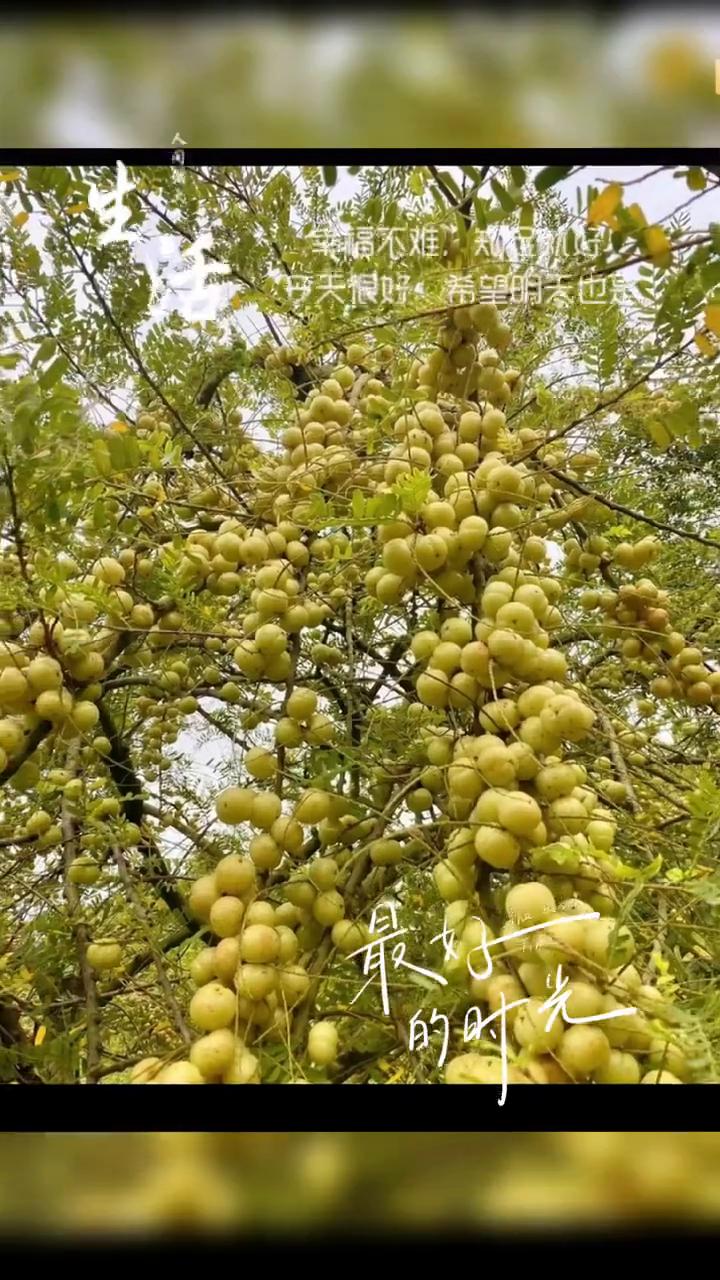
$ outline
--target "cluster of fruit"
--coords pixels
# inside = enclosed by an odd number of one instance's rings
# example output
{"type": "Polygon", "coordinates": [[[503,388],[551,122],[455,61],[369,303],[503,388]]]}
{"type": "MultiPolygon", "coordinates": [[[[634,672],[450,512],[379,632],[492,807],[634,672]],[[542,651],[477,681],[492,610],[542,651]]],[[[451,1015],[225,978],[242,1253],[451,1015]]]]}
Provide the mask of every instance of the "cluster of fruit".
{"type": "MultiPolygon", "coordinates": [[[[465,995],[496,1010],[503,996],[528,1002],[509,1013],[512,1070],[530,1081],[688,1079],[691,1071],[672,1029],[672,1013],[632,966],[633,944],[625,927],[615,928],[618,902],[608,860],[615,837],[614,817],[601,801],[618,801],[623,780],[592,781],[579,755],[599,755],[597,712],[586,689],[570,682],[567,658],[557,643],[563,590],[546,535],[593,508],[591,499],[564,502],[564,481],[551,473],[564,456],[562,442],[543,449],[543,432],[514,426],[505,411],[522,378],[502,360],[512,335],[492,304],[481,303],[450,314],[428,359],[390,369],[393,349],[350,346],[345,361],[293,408],[278,449],[253,450],[233,415],[238,441],[222,446],[229,482],[252,462],[253,481],[239,509],[228,486],[194,489],[191,466],[168,478],[182,535],[168,518],[158,477],[144,481],[136,517],[154,530],[143,553],[128,547],[96,561],[87,575],[72,561],[23,640],[3,639],[0,652],[0,770],[23,752],[28,735],[41,720],[52,725],[55,739],[80,737],[80,758],[102,781],[111,743],[96,730],[105,680],[124,637],[123,665],[139,667],[159,691],[135,700],[146,721],[141,766],[148,780],[167,765],[162,752],[208,690],[232,705],[250,685],[254,710],[242,716],[245,729],[275,718],[274,741],[245,751],[246,785],[227,788],[216,798],[219,822],[241,828],[237,847],[192,886],[190,910],[218,941],[193,959],[190,1020],[201,1036],[181,1062],[139,1064],[136,1080],[254,1082],[260,1077],[262,1038],[290,1040],[296,1011],[311,989],[310,958],[321,940],[348,957],[371,938],[347,890],[349,857],[384,869],[431,856],[435,887],[467,953],[477,945],[476,916],[500,939],[524,918],[544,926],[517,947],[512,939],[485,987],[470,977],[465,995]],[[335,634],[346,635],[342,610],[360,602],[384,643],[402,641],[393,670],[402,677],[426,754],[396,808],[397,828],[390,832],[361,775],[352,801],[312,783],[303,792],[284,755],[338,745],[362,754],[363,743],[343,741],[352,716],[330,714],[324,670],[351,661],[335,634]],[[570,1008],[609,1013],[619,992],[630,993],[640,1012],[593,1026],[543,1029],[537,1007],[559,962],[570,979],[570,1008]],[[227,610],[197,651],[148,671],[154,651],[184,646],[191,609],[206,594],[227,600],[227,610]],[[353,502],[397,493],[397,482],[420,475],[426,487],[418,506],[353,522],[353,502]],[[318,529],[313,504],[318,491],[335,505],[327,528],[318,529]],[[177,574],[181,603],[156,588],[177,574]],[[601,914],[598,920],[559,922],[585,910],[601,914]]],[[[646,578],[611,591],[583,590],[581,606],[605,609],[604,635],[621,639],[627,660],[665,662],[651,692],[718,707],[718,677],[670,626],[665,594],[646,578]]],[[[623,571],[642,569],[658,551],[654,538],[614,547],[595,534],[563,542],[566,569],[590,575],[612,559],[623,571]]],[[[331,1067],[338,1057],[338,1025],[326,1018],[310,1030],[309,1056],[319,1066],[331,1067]]],[[[446,1078],[479,1079],[498,1070],[497,1060],[464,1053],[449,1060],[446,1078]]],[[[113,938],[92,942],[87,961],[99,972],[118,967],[123,949],[113,938]]],[[[86,843],[70,878],[78,885],[95,884],[97,866],[86,843]]],[[[157,406],[137,419],[142,432],[163,432],[165,420],[157,406]]],[[[88,814],[99,822],[122,817],[119,801],[108,799],[88,814]]],[[[574,476],[598,463],[590,451],[572,458],[574,476]]],[[[377,678],[372,640],[356,657],[377,678]]],[[[57,829],[47,814],[34,820],[40,840],[57,829]]],[[[301,354],[289,348],[270,367],[285,369],[301,354]]],[[[77,779],[69,778],[61,789],[74,804],[77,779]]]]}
{"type": "MultiPolygon", "coordinates": [[[[499,938],[531,920],[544,928],[505,949],[496,973],[484,983],[470,977],[466,996],[498,1010],[502,999],[526,1002],[508,1014],[514,1073],[525,1081],[677,1082],[689,1078],[688,1059],[675,1040],[671,1009],[631,963],[634,939],[614,918],[619,906],[606,866],[616,826],[572,751],[593,732],[597,716],[580,691],[567,683],[567,659],[551,638],[560,625],[562,584],[550,571],[542,517],[557,528],[550,500],[559,488],[543,464],[512,459],[539,438],[538,432],[512,432],[501,409],[518,377],[500,366],[505,330],[484,305],[460,311],[441,329],[439,351],[413,370],[414,401],[394,422],[391,441],[379,458],[366,455],[373,386],[354,410],[348,402],[358,375],[345,366],[306,400],[295,425],[283,434],[284,458],[274,469],[276,519],[293,519],[305,586],[322,592],[329,578],[313,568],[345,534],[304,535],[302,495],[320,478],[341,494],[349,476],[381,494],[406,472],[428,472],[433,492],[418,514],[378,521],[374,540],[360,534],[352,549],[379,559],[365,572],[364,585],[384,610],[393,610],[412,592],[447,614],[436,629],[419,629],[409,640],[417,702],[443,721],[423,730],[428,761],[407,791],[406,808],[415,816],[436,811],[445,816],[440,847],[420,827],[374,837],[367,846],[371,863],[386,868],[433,847],[435,885],[461,941],[459,963],[476,946],[479,917],[492,935],[486,877],[501,881],[492,889],[499,938]],[[618,997],[631,995],[639,1012],[588,1026],[543,1025],[538,1006],[559,963],[569,980],[568,1012],[573,1016],[601,1015],[619,1009],[618,997]],[[491,337],[496,348],[477,353],[478,330],[491,337]],[[333,449],[352,455],[337,470],[333,449]],[[599,914],[600,919],[564,921],[577,914],[599,914]]],[[[291,856],[302,863],[282,885],[287,902],[269,907],[257,882],[227,909],[217,875],[197,882],[208,896],[208,923],[228,909],[237,957],[231,977],[244,1040],[283,1022],[308,989],[309,976],[294,957],[315,947],[325,929],[341,955],[355,951],[369,941],[367,925],[348,919],[340,885],[346,848],[367,838],[374,824],[349,813],[342,798],[314,789],[285,815],[276,796],[268,834],[275,847],[267,858],[257,835],[250,838],[248,867],[277,872],[291,856]],[[267,927],[293,935],[259,962],[243,953],[243,939],[259,908],[268,908],[267,927]],[[334,854],[303,858],[303,826],[315,827],[321,844],[334,854]],[[292,851],[272,826],[295,833],[292,851]],[[245,980],[243,971],[257,962],[263,977],[245,980]]],[[[273,589],[258,580],[242,629],[253,636],[235,651],[235,661],[248,679],[284,679],[285,672],[265,665],[288,651],[287,605],[269,617],[256,595],[273,589]]],[[[332,721],[326,716],[321,736],[312,737],[316,706],[309,689],[292,692],[277,724],[276,745],[294,748],[332,735],[332,721]]],[[[447,1081],[498,1079],[498,1058],[462,1054],[448,1062],[447,1081]]],[[[258,794],[239,787],[217,797],[222,820],[257,824],[258,794]]],[[[288,543],[265,551],[283,589],[292,578],[294,552],[288,543]]],[[[337,1028],[327,1023],[328,1051],[309,1052],[316,1063],[335,1061],[337,1028]]],[[[352,576],[323,601],[324,619],[346,598],[352,576]]],[[[635,552],[638,567],[653,555],[652,540],[635,552]]],[[[633,600],[649,600],[641,582],[633,600]]],[[[205,978],[222,978],[209,962],[205,978]]]]}

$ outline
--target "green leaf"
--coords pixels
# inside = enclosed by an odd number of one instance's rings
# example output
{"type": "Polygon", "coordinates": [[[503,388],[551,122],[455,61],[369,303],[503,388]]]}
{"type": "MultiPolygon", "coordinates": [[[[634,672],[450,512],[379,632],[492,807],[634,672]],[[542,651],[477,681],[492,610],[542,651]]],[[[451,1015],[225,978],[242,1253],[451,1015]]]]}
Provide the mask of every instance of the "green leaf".
{"type": "Polygon", "coordinates": [[[510,166],[510,173],[513,185],[521,189],[524,185],[526,180],[526,169],[522,166],[510,166]]]}
{"type": "Polygon", "coordinates": [[[549,166],[542,169],[535,177],[534,184],[537,191],[541,193],[546,191],[564,179],[571,171],[573,166],[549,166]]]}
{"type": "Polygon", "coordinates": [[[646,429],[651,439],[658,449],[663,452],[667,450],[672,443],[673,437],[665,424],[656,419],[648,421],[646,429]]]}
{"type": "Polygon", "coordinates": [[[475,185],[479,184],[481,180],[481,176],[478,169],[471,165],[462,165],[461,168],[463,173],[470,178],[471,182],[475,185]]]}
{"type": "Polygon", "coordinates": [[[56,523],[60,520],[61,514],[61,508],[55,493],[50,493],[46,499],[44,512],[47,519],[50,523],[56,523]]]}
{"type": "Polygon", "coordinates": [[[381,216],[383,209],[382,201],[379,196],[375,196],[368,200],[365,209],[365,215],[369,223],[373,224],[377,224],[381,216]]]}
{"type": "Polygon", "coordinates": [[[6,368],[10,369],[15,368],[22,358],[21,353],[9,353],[0,355],[0,368],[6,368]]]}
{"type": "Polygon", "coordinates": [[[322,165],[322,174],[324,182],[327,187],[331,187],[335,185],[337,180],[337,167],[333,165],[322,165]]]}
{"type": "Polygon", "coordinates": [[[448,188],[458,202],[462,197],[462,193],[460,188],[453,176],[447,171],[438,171],[438,178],[446,188],[448,188]]]}
{"type": "Polygon", "coordinates": [[[687,170],[686,180],[688,188],[693,191],[700,191],[705,190],[707,183],[706,175],[702,168],[698,167],[692,167],[687,170]]]}
{"type": "Polygon", "coordinates": [[[712,907],[720,907],[720,880],[716,877],[709,878],[695,881],[687,879],[683,880],[683,889],[712,907]]]}
{"type": "Polygon", "coordinates": [[[506,212],[513,212],[516,207],[516,202],[503,185],[497,180],[493,178],[490,184],[493,191],[502,209],[506,212]]]}
{"type": "Polygon", "coordinates": [[[106,441],[102,439],[96,439],[92,445],[92,455],[96,468],[101,476],[108,477],[112,474],[113,468],[110,452],[106,441]]]}
{"type": "Polygon", "coordinates": [[[431,478],[429,472],[423,471],[416,471],[405,475],[401,475],[392,486],[392,492],[398,496],[401,512],[410,515],[417,515],[427,501],[431,487],[431,478]]]}
{"type": "Polygon", "coordinates": [[[352,492],[351,509],[353,517],[358,520],[364,516],[366,509],[366,500],[361,490],[357,489],[352,492]]]}
{"type": "Polygon", "coordinates": [[[64,356],[60,356],[41,372],[38,378],[39,385],[46,390],[51,387],[62,378],[70,365],[64,356]]]}
{"type": "Polygon", "coordinates": [[[534,204],[530,201],[525,201],[520,208],[519,221],[520,228],[528,228],[532,227],[534,219],[534,204]]]}
{"type": "Polygon", "coordinates": [[[486,229],[488,224],[487,219],[488,201],[480,197],[476,197],[473,201],[473,207],[478,227],[482,230],[486,229]]]}
{"type": "Polygon", "coordinates": [[[33,361],[33,366],[37,363],[44,363],[53,357],[57,349],[57,345],[56,341],[53,337],[49,336],[44,338],[40,343],[37,350],[36,355],[33,361]]]}

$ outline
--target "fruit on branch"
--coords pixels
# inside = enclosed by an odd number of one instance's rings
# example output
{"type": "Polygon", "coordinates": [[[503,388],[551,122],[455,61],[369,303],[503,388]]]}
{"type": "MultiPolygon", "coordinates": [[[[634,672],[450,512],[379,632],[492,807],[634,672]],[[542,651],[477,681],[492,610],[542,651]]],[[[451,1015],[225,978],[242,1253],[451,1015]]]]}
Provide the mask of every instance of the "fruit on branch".
{"type": "MultiPolygon", "coordinates": [[[[0,769],[19,763],[39,723],[52,744],[75,745],[92,785],[68,776],[61,802],[83,813],[94,845],[70,862],[68,877],[77,886],[96,884],[111,831],[132,849],[146,840],[142,811],[128,814],[129,770],[105,711],[114,684],[144,684],[135,704],[143,727],[142,778],[153,781],[173,765],[167,750],[209,698],[222,701],[242,769],[215,797],[215,817],[207,844],[191,829],[200,853],[187,903],[207,942],[191,959],[189,1019],[198,1036],[185,1059],[163,1067],[154,1078],[167,1083],[256,1083],[272,1062],[265,1046],[289,1042],[306,1021],[315,955],[351,957],[373,940],[363,916],[376,889],[423,881],[457,937],[458,956],[446,963],[462,1016],[525,1000],[507,1016],[512,1082],[676,1082],[691,1078],[690,1063],[656,987],[632,979],[637,941],[619,920],[624,890],[615,853],[618,809],[633,802],[627,778],[620,776],[589,684],[574,680],[560,642],[568,589],[586,615],[601,614],[600,631],[647,680],[649,693],[720,710],[720,679],[703,652],[672,627],[669,597],[644,575],[660,551],[655,537],[615,544],[597,529],[608,511],[572,490],[572,482],[600,463],[591,450],[569,453],[563,441],[513,424],[523,376],[504,359],[513,334],[492,303],[449,311],[421,359],[409,363],[403,350],[351,342],[341,362],[289,401],[283,427],[267,449],[253,446],[236,415],[226,426],[210,413],[196,423],[224,475],[209,474],[197,449],[184,468],[141,477],[130,504],[135,546],[125,546],[120,514],[100,547],[88,529],[86,565],[67,558],[26,632],[10,619],[0,642],[0,769]],[[571,1016],[597,1016],[633,1002],[639,1012],[590,1026],[545,1025],[544,1005],[562,967],[571,1016]],[[388,690],[406,709],[406,721],[381,759],[370,725],[387,712],[388,690]],[[477,976],[486,939],[496,940],[493,975],[477,976]],[[109,778],[118,795],[102,796],[109,778]]],[[[338,1063],[343,1027],[319,1010],[298,1056],[322,1069],[338,1063]]],[[[453,1053],[444,1072],[447,1082],[497,1083],[499,1063],[493,1054],[453,1053]]],[[[121,943],[103,939],[88,947],[88,963],[102,973],[121,964],[121,943]]],[[[261,356],[278,377],[307,364],[307,353],[291,346],[261,356]]],[[[41,843],[54,831],[56,812],[49,807],[24,818],[24,831],[41,843]]],[[[150,402],[137,417],[138,432],[165,434],[163,407],[150,402]]],[[[148,1059],[132,1073],[142,1081],[158,1063],[148,1059]]]]}
{"type": "Polygon", "coordinates": [[[118,968],[122,961],[122,948],[120,943],[112,939],[99,939],[88,945],[86,954],[89,965],[95,970],[101,973],[118,968]]]}

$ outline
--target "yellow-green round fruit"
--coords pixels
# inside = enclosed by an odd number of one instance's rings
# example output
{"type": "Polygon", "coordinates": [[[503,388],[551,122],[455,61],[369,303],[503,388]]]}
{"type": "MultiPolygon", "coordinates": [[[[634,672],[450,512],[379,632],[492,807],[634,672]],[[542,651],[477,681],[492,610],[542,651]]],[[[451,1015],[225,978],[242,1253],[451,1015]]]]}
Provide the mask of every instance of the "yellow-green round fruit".
{"type": "Polygon", "coordinates": [[[610,1059],[610,1043],[600,1027],[591,1025],[571,1025],[564,1033],[558,1047],[557,1056],[562,1066],[572,1078],[585,1078],[605,1067],[610,1059]]]}
{"type": "Polygon", "coordinates": [[[90,855],[81,855],[73,860],[69,865],[67,875],[70,882],[78,886],[89,886],[96,883],[100,875],[100,867],[90,855]]]}
{"type": "Polygon", "coordinates": [[[331,927],[345,916],[345,905],[341,894],[336,889],[330,889],[317,895],[312,909],[314,918],[325,927],[331,927]]]}
{"type": "Polygon", "coordinates": [[[231,985],[237,972],[240,962],[240,942],[237,936],[222,938],[214,949],[213,967],[215,971],[212,975],[225,985],[231,985]]]}
{"type": "Polygon", "coordinates": [[[252,747],[245,754],[244,763],[246,770],[254,777],[260,780],[268,780],[274,777],[277,770],[277,759],[273,754],[259,747],[252,747]]]}
{"type": "Polygon", "coordinates": [[[641,1084],[682,1084],[681,1080],[670,1072],[662,1070],[652,1070],[644,1075],[640,1081],[641,1084]]]}
{"type": "Polygon", "coordinates": [[[59,690],[63,683],[63,672],[59,662],[48,656],[41,656],[32,660],[24,670],[24,676],[28,681],[34,693],[38,694],[50,690],[59,690]]]}
{"type": "Polygon", "coordinates": [[[254,794],[249,788],[228,787],[217,795],[215,803],[216,813],[220,821],[230,825],[235,825],[249,820],[251,816],[254,794]]]}
{"type": "Polygon", "coordinates": [[[635,948],[633,938],[627,926],[617,927],[614,917],[585,922],[585,937],[583,949],[589,959],[600,965],[607,965],[611,959],[610,950],[612,946],[612,963],[617,966],[627,963],[632,957],[635,948]]]}
{"type": "Polygon", "coordinates": [[[236,981],[236,987],[239,995],[255,1002],[265,999],[271,992],[275,991],[277,984],[277,971],[270,965],[242,964],[237,974],[236,981]]]}
{"type": "Polygon", "coordinates": [[[247,963],[264,965],[272,963],[278,956],[280,944],[277,932],[272,926],[260,923],[248,925],[241,936],[241,957],[247,963]]]}
{"type": "Polygon", "coordinates": [[[236,1042],[233,1032],[228,1028],[222,1028],[211,1032],[202,1037],[194,1043],[190,1051],[190,1061],[203,1077],[207,1079],[220,1077],[231,1065],[234,1057],[236,1042]]]}
{"type": "Polygon", "coordinates": [[[563,1036],[563,1020],[556,1014],[554,1018],[552,1009],[543,1008],[543,1000],[533,997],[518,1011],[513,1030],[514,1036],[522,1046],[537,1054],[546,1053],[556,1048],[563,1036]]]}
{"type": "Polygon", "coordinates": [[[241,897],[249,891],[255,884],[256,874],[254,866],[251,860],[236,854],[231,854],[220,860],[216,868],[214,878],[214,887],[218,893],[241,897]]]}
{"type": "Polygon", "coordinates": [[[389,866],[394,865],[401,861],[403,856],[403,848],[400,842],[387,838],[381,838],[373,841],[369,851],[371,860],[376,866],[389,866]]]}
{"type": "Polygon", "coordinates": [[[191,1061],[182,1060],[166,1066],[156,1078],[155,1083],[167,1085],[205,1084],[205,1079],[198,1069],[191,1061]]]}
{"type": "MultiPolygon", "coordinates": [[[[503,1063],[499,1056],[470,1053],[460,1055],[448,1061],[445,1068],[445,1083],[453,1085],[463,1084],[500,1085],[503,1080],[503,1063]]],[[[527,1076],[511,1063],[507,1065],[507,1081],[511,1084],[527,1084],[531,1083],[527,1076]]]]}
{"type": "Polygon", "coordinates": [[[475,833],[475,847],[478,857],[484,862],[497,869],[507,869],[513,866],[520,855],[520,845],[518,841],[510,832],[489,826],[479,826],[475,833]]]}
{"type": "Polygon", "coordinates": [[[286,964],[279,972],[279,987],[289,1007],[292,1007],[305,997],[310,985],[310,977],[306,970],[297,964],[286,964]]]}
{"type": "Polygon", "coordinates": [[[296,807],[294,815],[295,819],[304,825],[314,826],[323,819],[329,816],[332,806],[332,797],[326,792],[320,790],[312,789],[303,793],[296,807]]]}
{"type": "Polygon", "coordinates": [[[557,907],[552,893],[547,887],[536,881],[512,886],[505,899],[505,909],[509,917],[524,928],[550,920],[557,907]]]}
{"type": "MultiPolygon", "coordinates": [[[[72,710],[73,704],[72,695],[65,689],[58,690],[49,690],[39,694],[35,702],[35,712],[41,720],[47,720],[54,724],[66,719],[72,710]]],[[[8,674],[3,671],[3,675],[8,674]]]]}
{"type": "Polygon", "coordinates": [[[416,687],[417,695],[421,702],[427,706],[441,708],[447,707],[450,694],[450,686],[449,679],[446,673],[438,669],[429,668],[418,677],[416,687]]]}
{"type": "Polygon", "coordinates": [[[610,1055],[607,1062],[594,1073],[594,1079],[601,1084],[640,1084],[641,1072],[637,1059],[633,1055],[617,1049],[611,1049],[610,1055]]]}
{"type": "Polygon", "coordinates": [[[199,988],[194,994],[190,1002],[189,1010],[190,1020],[200,1030],[206,1032],[215,1031],[229,1026],[234,1022],[236,1013],[236,995],[219,982],[212,981],[199,988]]]}
{"type": "Polygon", "coordinates": [[[303,828],[294,818],[280,814],[270,827],[270,835],[282,849],[294,856],[298,856],[302,851],[304,840],[303,828]]]}
{"type": "Polygon", "coordinates": [[[258,652],[269,656],[281,654],[287,649],[288,637],[286,632],[277,624],[271,623],[260,624],[254,635],[254,642],[258,652]]]}
{"type": "Polygon", "coordinates": [[[25,830],[28,836],[38,836],[42,835],[49,830],[52,824],[52,820],[49,814],[44,810],[37,810],[30,815],[25,824],[25,830]]]}
{"type": "Polygon", "coordinates": [[[308,1051],[311,1061],[318,1066],[326,1066],[336,1061],[338,1046],[338,1035],[336,1025],[328,1020],[315,1023],[311,1028],[308,1037],[308,1051]]]}
{"type": "Polygon", "coordinates": [[[253,825],[268,831],[275,821],[280,817],[282,805],[280,798],[276,793],[268,791],[260,791],[253,794],[250,818],[253,825]]]}
{"type": "Polygon", "coordinates": [[[220,896],[220,892],[217,886],[214,874],[209,874],[200,877],[195,881],[191,889],[188,902],[191,912],[198,919],[206,922],[209,918],[210,911],[214,903],[220,896]]]}
{"type": "Polygon", "coordinates": [[[288,901],[299,910],[304,911],[311,910],[317,891],[308,879],[289,879],[283,887],[283,891],[288,901]]]}
{"type": "Polygon", "coordinates": [[[193,959],[190,966],[190,975],[195,986],[200,987],[212,981],[216,976],[215,962],[216,958],[216,948],[210,947],[203,947],[193,959]]]}
{"type": "Polygon", "coordinates": [[[592,1017],[604,1011],[604,998],[600,990],[588,982],[580,980],[572,980],[566,987],[567,998],[565,1007],[569,1017],[574,1018],[592,1017]]]}
{"type": "Polygon", "coordinates": [[[24,734],[20,723],[11,719],[7,718],[5,719],[0,719],[0,750],[4,751],[8,756],[11,756],[21,749],[24,741],[24,734]]]}
{"type": "Polygon", "coordinates": [[[331,935],[333,945],[344,955],[348,955],[362,948],[367,945],[369,938],[366,927],[360,922],[356,922],[343,918],[333,925],[331,935]]]}
{"type": "Polygon", "coordinates": [[[101,939],[89,944],[86,955],[88,962],[92,968],[99,972],[109,971],[118,967],[122,959],[122,948],[117,941],[110,939],[101,939]]]}
{"type": "Polygon", "coordinates": [[[307,866],[308,877],[312,883],[321,893],[334,888],[339,871],[337,862],[331,857],[319,857],[312,860],[307,866]]]}
{"type": "Polygon", "coordinates": [[[249,845],[249,853],[255,867],[259,870],[264,871],[271,870],[279,866],[282,859],[283,850],[268,832],[262,832],[253,837],[249,845]]]}
{"type": "Polygon", "coordinates": [[[144,1084],[156,1082],[157,1077],[161,1069],[161,1060],[156,1057],[148,1057],[135,1064],[130,1073],[130,1083],[135,1084],[144,1084]]]}
{"type": "Polygon", "coordinates": [[[258,1059],[248,1050],[241,1046],[236,1049],[233,1061],[230,1067],[223,1075],[222,1080],[223,1084],[260,1084],[260,1079],[258,1059]]]}
{"type": "Polygon", "coordinates": [[[95,576],[101,581],[110,586],[118,586],[125,578],[125,571],[120,562],[111,557],[102,557],[96,564],[93,571],[95,576]]]}
{"type": "Polygon", "coordinates": [[[75,704],[72,713],[72,721],[80,733],[86,733],[93,729],[98,722],[100,717],[99,709],[93,702],[87,701],[82,701],[75,704]]]}
{"type": "Polygon", "coordinates": [[[224,895],[217,898],[210,909],[209,918],[210,928],[215,935],[221,938],[227,938],[236,935],[240,930],[245,909],[245,905],[239,898],[228,895],[224,895]]]}
{"type": "Polygon", "coordinates": [[[518,791],[499,796],[497,810],[499,823],[504,829],[519,837],[529,837],[542,820],[541,809],[533,797],[523,792],[518,791]]]}
{"type": "Polygon", "coordinates": [[[277,745],[290,749],[292,749],[302,745],[303,740],[302,731],[298,722],[285,715],[278,720],[275,732],[275,741],[277,745]]]}

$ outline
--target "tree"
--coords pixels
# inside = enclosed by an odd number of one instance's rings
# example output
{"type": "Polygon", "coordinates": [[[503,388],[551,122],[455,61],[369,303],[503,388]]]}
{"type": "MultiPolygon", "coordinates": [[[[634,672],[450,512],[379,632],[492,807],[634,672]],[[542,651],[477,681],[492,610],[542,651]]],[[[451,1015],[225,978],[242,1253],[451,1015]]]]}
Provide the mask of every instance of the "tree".
{"type": "Polygon", "coordinates": [[[720,239],[715,225],[692,226],[689,209],[720,185],[711,170],[663,171],[665,188],[690,190],[671,217],[650,225],[624,181],[578,188],[579,219],[566,198],[570,169],[369,167],[339,181],[335,169],[274,167],[131,168],[120,240],[107,235],[115,175],[99,167],[35,167],[6,170],[0,413],[0,778],[2,789],[0,1073],[7,1082],[499,1082],[499,1019],[507,1019],[510,1082],[714,1082],[718,1020],[714,915],[720,892],[713,840],[720,818],[717,660],[720,532],[716,501],[720,239]],[[195,319],[163,299],[163,238],[205,253],[205,266],[223,271],[218,318],[195,319]],[[536,233],[552,238],[560,303],[543,274],[536,233]],[[223,744],[209,787],[197,755],[223,744]],[[370,962],[387,959],[387,1007],[370,962]],[[518,301],[518,240],[529,247],[518,301]],[[556,997],[566,1010],[548,1026],[547,1000],[556,997]]]}

